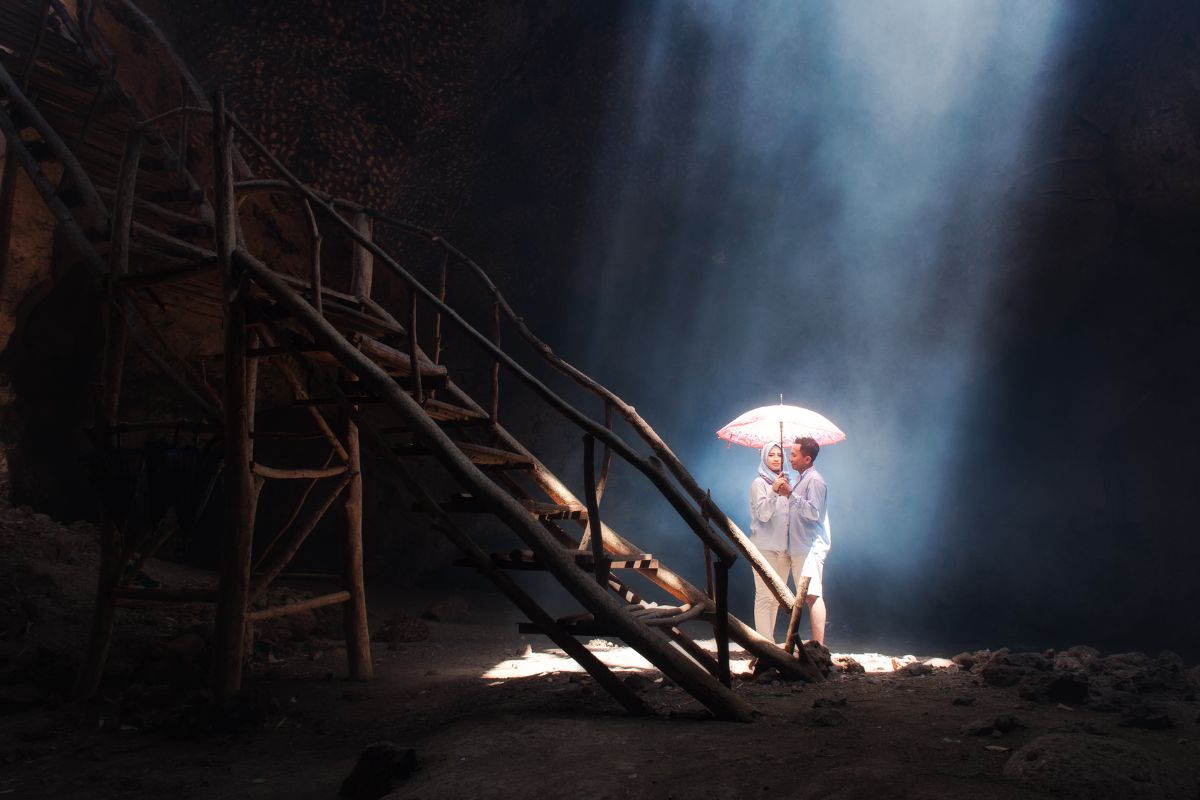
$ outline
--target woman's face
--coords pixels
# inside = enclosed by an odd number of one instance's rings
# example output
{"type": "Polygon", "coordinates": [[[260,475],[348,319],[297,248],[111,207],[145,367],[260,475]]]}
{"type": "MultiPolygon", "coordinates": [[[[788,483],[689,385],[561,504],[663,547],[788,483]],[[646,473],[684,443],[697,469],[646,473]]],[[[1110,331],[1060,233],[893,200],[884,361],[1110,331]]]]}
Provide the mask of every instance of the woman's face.
{"type": "Polygon", "coordinates": [[[780,448],[776,446],[771,448],[766,457],[766,462],[769,469],[776,472],[779,472],[782,466],[782,452],[780,448]]]}

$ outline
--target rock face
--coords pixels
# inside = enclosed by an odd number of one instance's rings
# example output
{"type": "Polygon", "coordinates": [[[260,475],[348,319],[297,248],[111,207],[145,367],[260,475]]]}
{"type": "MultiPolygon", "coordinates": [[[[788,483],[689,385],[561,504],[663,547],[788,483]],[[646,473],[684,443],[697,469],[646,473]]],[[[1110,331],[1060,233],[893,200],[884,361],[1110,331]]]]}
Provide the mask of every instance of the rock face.
{"type": "Polygon", "coordinates": [[[1119,740],[1084,734],[1048,734],[1035,739],[1014,753],[1004,767],[1003,776],[1033,790],[1051,793],[1057,796],[1093,800],[1109,798],[1167,798],[1187,796],[1187,780],[1138,745],[1119,740]]]}

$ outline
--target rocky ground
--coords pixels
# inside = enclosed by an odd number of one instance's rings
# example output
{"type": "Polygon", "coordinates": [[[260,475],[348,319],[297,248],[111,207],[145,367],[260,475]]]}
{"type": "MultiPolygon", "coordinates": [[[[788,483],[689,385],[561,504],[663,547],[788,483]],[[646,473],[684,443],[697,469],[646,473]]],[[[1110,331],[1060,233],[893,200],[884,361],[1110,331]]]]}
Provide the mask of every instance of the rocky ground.
{"type": "MultiPolygon", "coordinates": [[[[831,670],[821,685],[786,684],[771,673],[752,678],[742,657],[734,661],[737,688],[762,714],[754,724],[715,723],[692,701],[624,648],[598,639],[589,645],[660,711],[659,719],[631,719],[544,639],[518,635],[513,612],[476,597],[441,598],[375,590],[372,599],[375,681],[347,683],[337,611],[295,615],[258,630],[248,686],[238,701],[214,708],[205,686],[209,609],[195,605],[121,610],[110,672],[98,700],[80,706],[65,699],[87,622],[95,559],[95,531],[85,523],[65,527],[41,515],[0,504],[0,798],[335,798],[343,788],[356,797],[511,797],[534,791],[548,796],[637,797],[957,798],[963,797],[1200,798],[1200,671],[1171,654],[1101,654],[1083,645],[1047,653],[979,652],[946,660],[817,654],[831,670]],[[344,783],[364,753],[356,779],[344,783]]],[[[149,582],[201,584],[212,577],[159,561],[148,569],[149,582]]],[[[326,590],[298,582],[275,593],[272,603],[326,590]]]]}

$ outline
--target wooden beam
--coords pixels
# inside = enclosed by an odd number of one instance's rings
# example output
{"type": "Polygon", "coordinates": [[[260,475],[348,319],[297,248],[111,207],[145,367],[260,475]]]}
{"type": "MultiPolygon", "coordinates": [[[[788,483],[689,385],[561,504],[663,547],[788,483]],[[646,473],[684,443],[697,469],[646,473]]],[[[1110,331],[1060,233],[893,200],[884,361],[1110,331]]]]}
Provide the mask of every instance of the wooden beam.
{"type": "Polygon", "coordinates": [[[350,599],[350,593],[346,591],[340,591],[296,602],[254,611],[249,614],[249,621],[256,622],[278,618],[287,615],[309,611],[322,607],[339,603],[344,603],[350,599]]]}
{"type": "MultiPolygon", "coordinates": [[[[361,454],[359,429],[350,414],[343,412],[343,430],[349,456],[348,466],[354,473],[343,495],[344,540],[343,555],[344,586],[349,592],[350,600],[343,608],[349,677],[353,680],[369,680],[373,677],[364,583],[362,530],[363,518],[363,482],[361,472],[361,454]]],[[[367,289],[369,293],[369,276],[367,289]]]]}
{"type": "Polygon", "coordinates": [[[218,703],[231,698],[241,687],[251,568],[253,505],[256,493],[251,468],[246,351],[248,346],[246,322],[248,288],[241,266],[231,258],[236,246],[236,216],[232,185],[231,133],[225,112],[224,94],[219,88],[213,98],[213,150],[216,242],[226,300],[224,330],[224,367],[225,529],[221,544],[221,576],[213,642],[213,697],[218,703]]]}

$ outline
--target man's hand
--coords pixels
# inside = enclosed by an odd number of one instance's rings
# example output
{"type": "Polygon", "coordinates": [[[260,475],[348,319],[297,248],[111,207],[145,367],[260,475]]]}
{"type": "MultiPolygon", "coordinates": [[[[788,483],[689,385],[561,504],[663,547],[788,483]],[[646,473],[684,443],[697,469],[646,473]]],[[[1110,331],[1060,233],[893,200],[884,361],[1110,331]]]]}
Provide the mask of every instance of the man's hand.
{"type": "Polygon", "coordinates": [[[773,491],[782,496],[786,496],[790,494],[791,490],[790,484],[786,476],[780,475],[775,481],[772,486],[773,491]]]}

